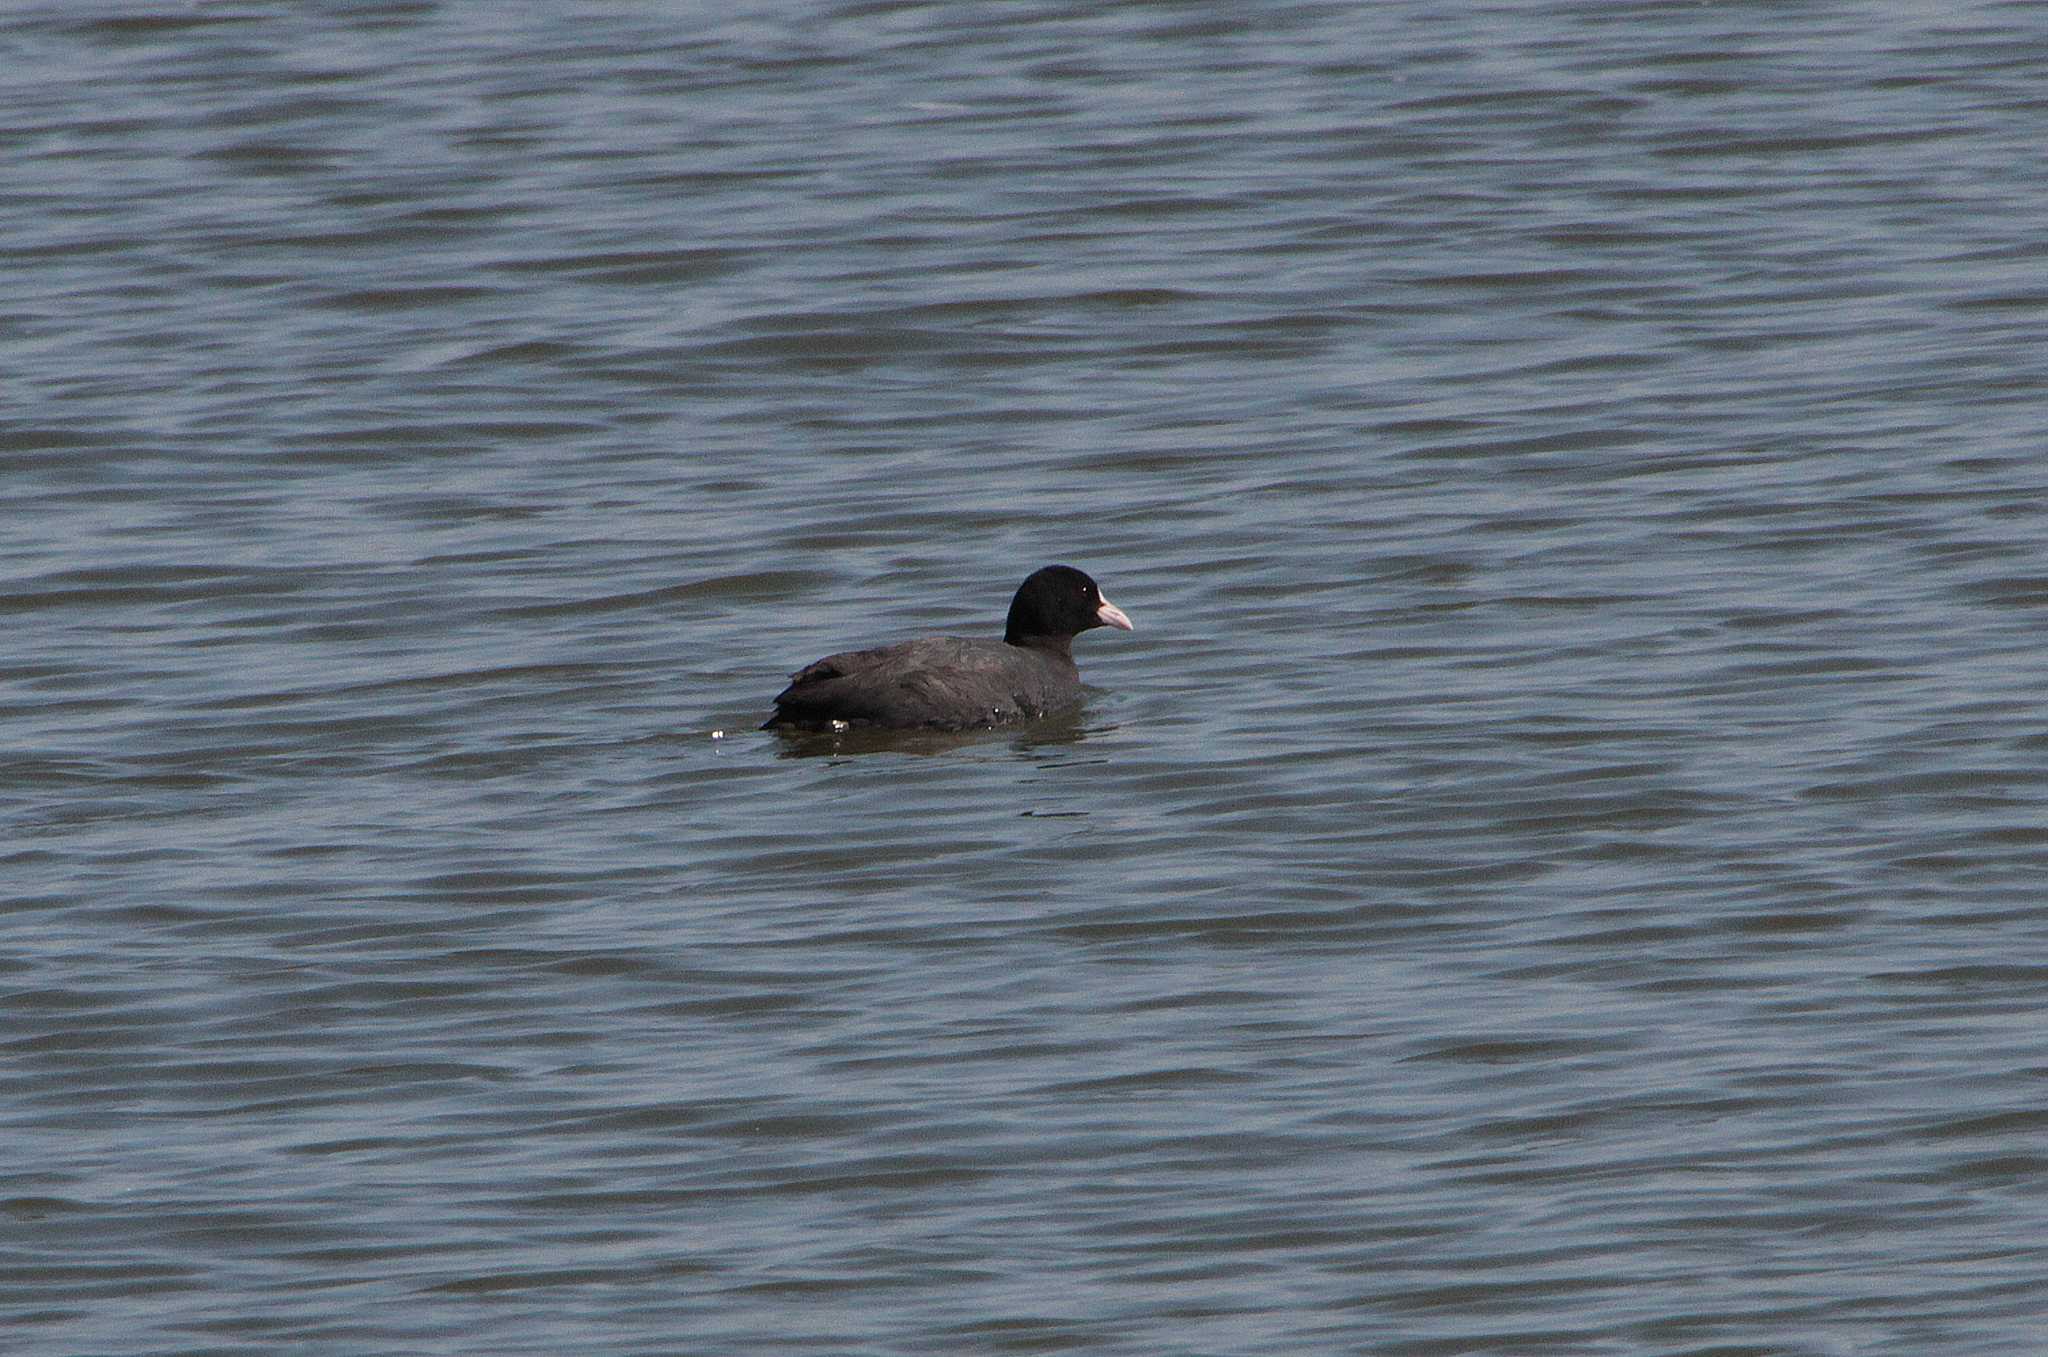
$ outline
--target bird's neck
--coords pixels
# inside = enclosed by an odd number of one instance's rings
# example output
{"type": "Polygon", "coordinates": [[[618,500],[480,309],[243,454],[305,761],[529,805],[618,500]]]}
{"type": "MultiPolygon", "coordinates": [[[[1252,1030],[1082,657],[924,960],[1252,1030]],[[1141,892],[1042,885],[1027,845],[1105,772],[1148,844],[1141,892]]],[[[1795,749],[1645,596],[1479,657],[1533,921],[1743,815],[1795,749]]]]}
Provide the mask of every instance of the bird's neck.
{"type": "Polygon", "coordinates": [[[1005,635],[1005,642],[1013,646],[1053,656],[1072,663],[1072,638],[1065,636],[1034,635],[1024,636],[1011,633],[1005,635]]]}

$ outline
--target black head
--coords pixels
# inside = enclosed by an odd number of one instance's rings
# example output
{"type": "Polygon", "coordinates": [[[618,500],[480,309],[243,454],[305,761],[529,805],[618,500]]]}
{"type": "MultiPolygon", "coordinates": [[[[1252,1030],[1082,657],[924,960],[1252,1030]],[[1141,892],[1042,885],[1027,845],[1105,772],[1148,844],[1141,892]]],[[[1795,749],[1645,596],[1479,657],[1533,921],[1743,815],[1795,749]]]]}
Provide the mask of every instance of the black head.
{"type": "Polygon", "coordinates": [[[1129,617],[1103,597],[1099,588],[1087,574],[1070,566],[1054,565],[1037,570],[1022,583],[1010,606],[1004,640],[1013,645],[1054,642],[1063,650],[1072,637],[1094,627],[1105,626],[1133,630],[1129,617]]]}

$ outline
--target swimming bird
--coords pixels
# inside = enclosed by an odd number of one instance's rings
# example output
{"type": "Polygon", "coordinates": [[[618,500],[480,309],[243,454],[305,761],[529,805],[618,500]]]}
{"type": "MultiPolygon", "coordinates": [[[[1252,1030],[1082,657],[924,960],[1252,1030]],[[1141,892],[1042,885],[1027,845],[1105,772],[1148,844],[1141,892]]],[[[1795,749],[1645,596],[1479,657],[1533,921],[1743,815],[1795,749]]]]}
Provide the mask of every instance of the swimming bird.
{"type": "Polygon", "coordinates": [[[1034,719],[1078,702],[1082,692],[1071,648],[1075,635],[1100,626],[1133,630],[1129,617],[1104,597],[1095,581],[1080,569],[1053,564],[1031,573],[1013,596],[1002,641],[936,636],[829,655],[795,672],[788,687],[773,699],[777,710],[762,729],[828,730],[862,728],[960,730],[1034,719]]]}

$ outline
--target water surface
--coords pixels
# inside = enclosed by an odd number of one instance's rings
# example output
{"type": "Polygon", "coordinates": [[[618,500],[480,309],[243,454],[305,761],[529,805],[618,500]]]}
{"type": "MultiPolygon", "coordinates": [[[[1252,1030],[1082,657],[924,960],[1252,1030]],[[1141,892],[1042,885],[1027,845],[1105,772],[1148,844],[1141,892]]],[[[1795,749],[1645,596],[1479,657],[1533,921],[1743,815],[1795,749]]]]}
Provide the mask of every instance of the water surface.
{"type": "Polygon", "coordinates": [[[0,403],[0,1051],[0,1345],[51,1354],[773,1353],[2007,1354],[2031,1348],[2048,1294],[2045,666],[2041,90],[2048,52],[2040,5],[913,5],[18,7],[5,22],[0,403]],[[1091,700],[1061,720],[963,738],[794,742],[755,730],[788,670],[851,643],[993,630],[1022,575],[1054,559],[1088,568],[1139,626],[1079,643],[1091,700]]]}

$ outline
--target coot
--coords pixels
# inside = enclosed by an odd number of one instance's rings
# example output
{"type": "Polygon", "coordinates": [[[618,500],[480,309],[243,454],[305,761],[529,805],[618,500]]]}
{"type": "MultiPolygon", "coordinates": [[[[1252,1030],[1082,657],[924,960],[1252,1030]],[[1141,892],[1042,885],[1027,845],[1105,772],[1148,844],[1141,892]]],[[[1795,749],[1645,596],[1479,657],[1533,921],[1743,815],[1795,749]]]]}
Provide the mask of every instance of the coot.
{"type": "Polygon", "coordinates": [[[1055,564],[1036,571],[1021,584],[1010,606],[1003,641],[937,636],[826,656],[794,674],[790,685],[773,700],[778,711],[762,728],[831,729],[851,727],[958,730],[1037,718],[1077,702],[1082,692],[1070,645],[1076,634],[1101,625],[1131,631],[1131,620],[1102,595],[1095,581],[1079,569],[1055,564]]]}

